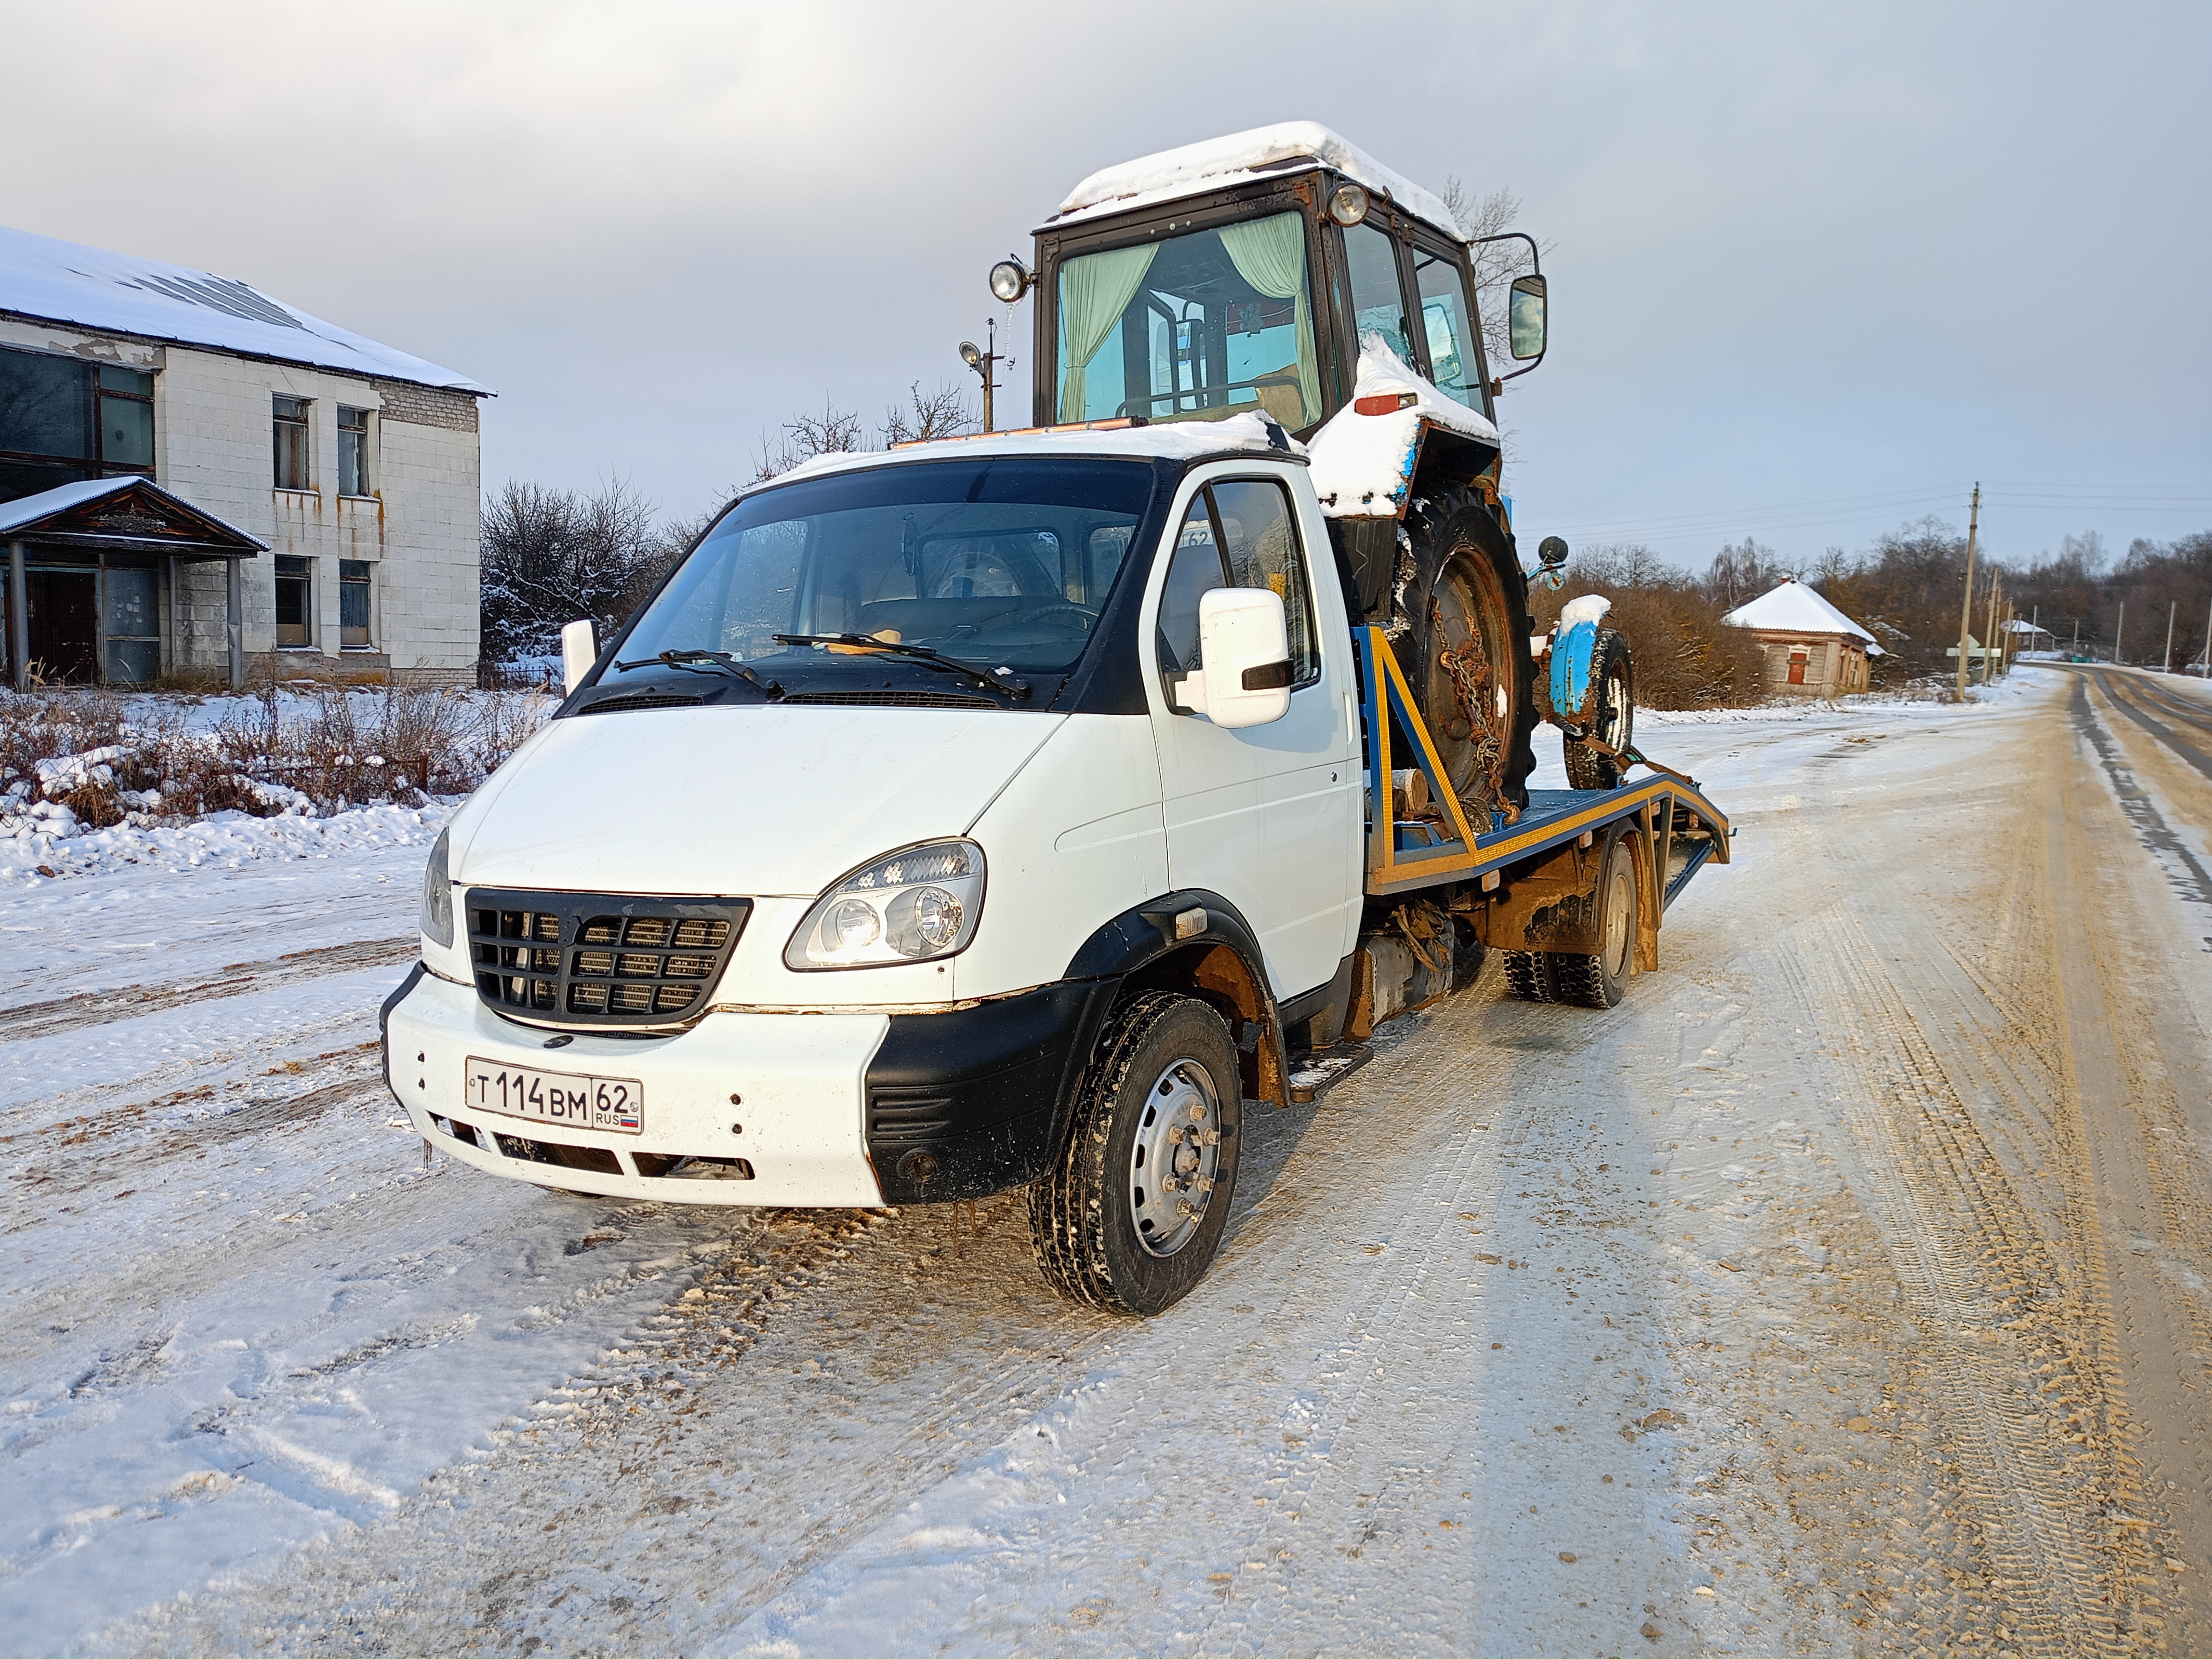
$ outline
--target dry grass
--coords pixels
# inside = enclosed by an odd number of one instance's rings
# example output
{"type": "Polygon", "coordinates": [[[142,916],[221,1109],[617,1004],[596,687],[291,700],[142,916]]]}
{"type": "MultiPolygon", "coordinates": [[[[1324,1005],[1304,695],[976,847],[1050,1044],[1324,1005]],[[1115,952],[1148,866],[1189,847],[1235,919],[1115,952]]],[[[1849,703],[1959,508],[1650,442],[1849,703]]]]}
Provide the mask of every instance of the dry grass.
{"type": "Polygon", "coordinates": [[[273,683],[199,732],[187,729],[183,706],[104,691],[0,696],[0,833],[55,817],[58,807],[85,826],[185,822],[229,809],[263,817],[311,810],[325,813],[381,802],[418,806],[428,796],[465,793],[512,753],[544,719],[545,701],[526,693],[467,694],[386,684],[372,691],[321,686],[286,695],[273,683]]]}

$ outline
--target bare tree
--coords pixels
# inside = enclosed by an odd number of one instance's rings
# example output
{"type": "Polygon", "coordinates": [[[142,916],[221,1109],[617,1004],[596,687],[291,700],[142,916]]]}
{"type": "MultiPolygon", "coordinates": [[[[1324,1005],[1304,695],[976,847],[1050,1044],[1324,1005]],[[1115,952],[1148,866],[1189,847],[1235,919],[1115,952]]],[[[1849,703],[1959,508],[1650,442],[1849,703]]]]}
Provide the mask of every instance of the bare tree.
{"type": "Polygon", "coordinates": [[[489,663],[556,652],[559,630],[569,620],[590,617],[604,635],[621,622],[671,556],[665,533],[653,527],[653,505],[619,477],[589,495],[512,479],[486,500],[483,514],[480,603],[482,653],[489,663]]]}
{"type": "Polygon", "coordinates": [[[908,406],[888,405],[880,433],[886,447],[897,444],[965,435],[976,430],[978,422],[969,411],[963,392],[957,386],[942,381],[933,391],[925,393],[917,381],[911,384],[908,406]]]}
{"type": "Polygon", "coordinates": [[[784,423],[773,447],[764,434],[751,483],[765,483],[821,454],[865,452],[867,448],[861,418],[857,412],[840,410],[826,399],[821,414],[804,413],[784,423]]]}

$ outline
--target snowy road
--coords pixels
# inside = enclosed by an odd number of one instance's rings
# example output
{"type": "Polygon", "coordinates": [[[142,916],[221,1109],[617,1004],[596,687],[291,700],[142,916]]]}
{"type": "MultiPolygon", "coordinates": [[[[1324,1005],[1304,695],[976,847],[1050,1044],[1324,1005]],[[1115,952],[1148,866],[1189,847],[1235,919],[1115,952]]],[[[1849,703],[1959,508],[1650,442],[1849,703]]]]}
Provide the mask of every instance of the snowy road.
{"type": "Polygon", "coordinates": [[[1197,1294],[1145,1325],[1053,1302],[1031,1270],[1018,1203],[885,1215],[711,1212],[570,1199],[423,1162],[374,1078],[374,1005],[397,973],[427,835],[325,860],[106,874],[1,887],[0,1118],[8,1148],[0,1650],[645,1651],[2203,1651],[2212,1638],[2212,1128],[2204,1070],[2212,1023],[2212,702],[2185,684],[2057,669],[2022,670],[1987,708],[1887,704],[1646,727],[1644,745],[1698,774],[1741,826],[1735,864],[1701,877],[1668,921],[1661,968],[1604,1013],[1504,1001],[1495,978],[1383,1033],[1376,1061],[1324,1101],[1258,1123],[1223,1261],[1197,1294]]]}

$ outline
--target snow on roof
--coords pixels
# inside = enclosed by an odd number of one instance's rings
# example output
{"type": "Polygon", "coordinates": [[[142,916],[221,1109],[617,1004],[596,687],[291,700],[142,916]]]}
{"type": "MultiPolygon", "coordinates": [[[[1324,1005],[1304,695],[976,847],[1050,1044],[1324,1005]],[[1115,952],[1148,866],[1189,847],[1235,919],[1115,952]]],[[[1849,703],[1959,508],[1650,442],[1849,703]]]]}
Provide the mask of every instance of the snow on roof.
{"type": "Polygon", "coordinates": [[[135,474],[66,483],[33,495],[0,502],[0,538],[39,521],[91,501],[135,489],[144,489],[232,532],[241,540],[264,550],[268,544],[146,477],[135,474]]]}
{"type": "Polygon", "coordinates": [[[1869,655],[1885,654],[1872,634],[1844,614],[1813,588],[1790,578],[1770,592],[1726,614],[1723,621],[1730,625],[1783,633],[1795,632],[1852,635],[1868,642],[1869,655]]]}
{"type": "Polygon", "coordinates": [[[1310,439],[1313,482],[1325,513],[1333,517],[1395,516],[1401,511],[1413,471],[1413,453],[1425,422],[1474,440],[1496,450],[1500,441],[1497,428],[1482,415],[1446,396],[1400,359],[1379,334],[1370,333],[1362,344],[1352,399],[1310,439]],[[1377,416],[1358,413],[1359,401],[1371,398],[1404,398],[1410,393],[1413,401],[1377,416]]]}
{"type": "Polygon", "coordinates": [[[1190,460],[1243,451],[1273,451],[1303,459],[1307,451],[1263,414],[1255,411],[1212,422],[1189,421],[1103,429],[1077,426],[994,434],[903,446],[890,452],[863,451],[817,455],[756,488],[764,489],[790,482],[889,463],[1007,456],[1075,453],[1190,460]]]}
{"type": "Polygon", "coordinates": [[[147,338],[486,395],[489,389],[447,369],[339,328],[235,280],[198,270],[0,227],[0,312],[147,338]]]}
{"type": "Polygon", "coordinates": [[[1049,222],[1054,225],[1202,192],[1306,158],[1316,159],[1442,230],[1465,234],[1443,199],[1371,158],[1327,127],[1311,121],[1296,121],[1257,128],[1160,152],[1103,169],[1083,179],[1066,197],[1049,222]]]}

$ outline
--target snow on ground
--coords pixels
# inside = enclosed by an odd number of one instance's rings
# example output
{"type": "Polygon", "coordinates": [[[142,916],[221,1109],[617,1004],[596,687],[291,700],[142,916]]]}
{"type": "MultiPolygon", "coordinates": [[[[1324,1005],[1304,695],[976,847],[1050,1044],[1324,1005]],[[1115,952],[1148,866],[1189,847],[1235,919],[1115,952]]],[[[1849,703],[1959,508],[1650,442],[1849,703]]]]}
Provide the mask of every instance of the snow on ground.
{"type": "MultiPolygon", "coordinates": [[[[6,951],[0,1142],[9,1147],[0,1450],[15,1499],[0,1516],[0,1650],[690,1651],[1770,1650],[1913,1645],[1903,1626],[1852,1632],[1825,1591],[1866,1516],[1928,1576],[1922,1616],[1983,1632],[1947,1564],[1978,1534],[1907,1535],[1928,1496],[1972,1510],[1914,1460],[1959,1458],[1910,1386],[1914,1349],[1831,1337],[1822,1301],[1861,1281],[1868,1332],[1911,1299],[1892,1287],[1833,1037],[1804,1030],[1795,949],[1765,932],[1797,909],[1818,929],[1838,925],[1814,822],[1926,799],[2055,698],[2045,676],[2020,674],[1970,708],[1863,698],[1729,718],[1639,716],[1643,747],[1698,776],[1741,826],[1734,866],[1704,875],[1669,921],[1662,969],[1606,1014],[1505,1003],[1485,985],[1383,1031],[1376,1061],[1323,1101],[1257,1123],[1229,1249],[1208,1284],[1164,1319],[1133,1325],[1054,1302],[1029,1267],[1018,1201],[869,1218],[684,1210],[562,1196],[422,1158],[375,1076],[374,1009],[409,955],[422,852],[438,822],[321,821],[347,842],[230,860],[173,857],[0,884],[6,951]],[[1777,1517],[1770,1475],[1787,1463],[1792,1510],[1777,1517]]],[[[1562,782],[1556,739],[1540,745],[1539,786],[1562,782]]]]}

